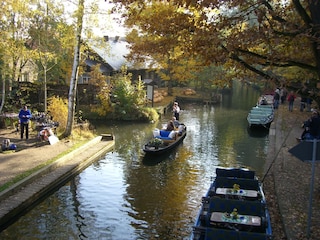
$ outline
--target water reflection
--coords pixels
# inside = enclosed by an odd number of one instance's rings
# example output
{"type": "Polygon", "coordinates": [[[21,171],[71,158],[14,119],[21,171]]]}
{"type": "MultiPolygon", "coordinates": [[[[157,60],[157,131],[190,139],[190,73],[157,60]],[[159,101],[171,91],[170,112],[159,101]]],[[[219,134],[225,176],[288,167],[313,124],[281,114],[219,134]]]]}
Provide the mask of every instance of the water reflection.
{"type": "MultiPolygon", "coordinates": [[[[246,86],[238,86],[232,94],[224,95],[222,105],[208,106],[179,103],[182,109],[181,120],[187,127],[187,135],[183,143],[170,153],[164,156],[154,157],[146,157],[141,148],[151,137],[153,128],[161,126],[161,122],[153,124],[125,123],[102,123],[97,126],[100,133],[112,132],[116,138],[115,150],[93,164],[20,219],[14,224],[0,234],[2,239],[123,239],[187,239],[189,235],[203,195],[207,188],[217,166],[245,166],[257,171],[258,175],[262,173],[267,152],[268,136],[256,136],[252,133],[248,132],[246,119],[247,113],[255,103],[259,94],[246,86]]],[[[165,123],[169,116],[163,119],[165,123]]]]}

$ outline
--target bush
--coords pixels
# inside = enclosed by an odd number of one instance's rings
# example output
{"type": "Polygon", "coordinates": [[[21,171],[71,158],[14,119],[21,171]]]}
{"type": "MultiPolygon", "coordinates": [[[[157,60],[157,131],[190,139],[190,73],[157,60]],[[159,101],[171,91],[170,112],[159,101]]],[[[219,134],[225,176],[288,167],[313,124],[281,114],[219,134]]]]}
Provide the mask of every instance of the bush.
{"type": "Polygon", "coordinates": [[[56,122],[59,122],[58,132],[61,133],[65,131],[66,123],[67,125],[68,107],[68,103],[67,99],[63,99],[55,96],[48,99],[48,111],[49,115],[53,118],[52,120],[56,122]]]}

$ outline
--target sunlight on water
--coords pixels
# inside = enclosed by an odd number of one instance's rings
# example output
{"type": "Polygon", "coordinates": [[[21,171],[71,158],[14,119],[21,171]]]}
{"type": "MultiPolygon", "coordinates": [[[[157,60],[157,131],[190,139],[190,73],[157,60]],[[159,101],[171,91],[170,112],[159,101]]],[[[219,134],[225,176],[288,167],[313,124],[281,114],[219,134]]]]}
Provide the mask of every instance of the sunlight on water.
{"type": "Polygon", "coordinates": [[[182,144],[169,154],[158,157],[145,157],[141,148],[151,137],[153,129],[166,122],[170,115],[166,116],[158,123],[153,124],[121,123],[97,124],[97,130],[102,133],[108,132],[114,134],[116,139],[115,150],[93,164],[42,202],[11,226],[0,234],[0,239],[119,239],[123,240],[142,239],[188,239],[199,208],[201,204],[201,198],[205,193],[210,183],[210,179],[215,176],[215,167],[220,166],[232,167],[245,166],[256,171],[258,175],[262,175],[268,147],[268,138],[267,133],[256,133],[247,129],[246,115],[255,103],[259,93],[242,86],[231,95],[224,96],[222,105],[208,106],[180,103],[182,109],[180,121],[187,125],[187,136],[182,144]]]}

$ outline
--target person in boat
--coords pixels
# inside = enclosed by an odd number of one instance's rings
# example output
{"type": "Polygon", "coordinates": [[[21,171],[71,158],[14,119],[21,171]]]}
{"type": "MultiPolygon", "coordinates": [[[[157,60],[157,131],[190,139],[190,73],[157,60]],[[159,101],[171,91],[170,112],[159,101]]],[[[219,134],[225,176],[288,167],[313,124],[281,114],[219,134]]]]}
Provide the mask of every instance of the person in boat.
{"type": "Polygon", "coordinates": [[[260,105],[268,105],[268,102],[265,96],[263,96],[260,101],[260,105]]]}
{"type": "Polygon", "coordinates": [[[177,117],[172,117],[172,121],[174,126],[174,128],[178,128],[180,124],[180,122],[175,118],[177,117]]]}
{"type": "Polygon", "coordinates": [[[297,140],[305,140],[320,139],[320,116],[318,112],[319,111],[313,110],[312,112],[312,116],[306,121],[304,122],[303,126],[304,130],[300,138],[297,138],[297,140]]]}
{"type": "Polygon", "coordinates": [[[178,102],[174,102],[173,109],[173,115],[176,119],[177,120],[179,121],[180,108],[178,104],[178,102]]]}
{"type": "Polygon", "coordinates": [[[173,131],[174,129],[174,124],[172,120],[171,120],[167,123],[166,130],[167,131],[173,131]]]}

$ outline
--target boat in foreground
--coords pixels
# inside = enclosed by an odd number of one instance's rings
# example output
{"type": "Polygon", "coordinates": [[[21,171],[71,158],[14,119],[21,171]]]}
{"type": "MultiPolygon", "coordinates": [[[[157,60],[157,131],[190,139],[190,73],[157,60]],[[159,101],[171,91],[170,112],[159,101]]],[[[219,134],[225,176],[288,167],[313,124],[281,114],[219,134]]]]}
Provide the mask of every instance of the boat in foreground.
{"type": "Polygon", "coordinates": [[[240,168],[216,168],[216,175],[209,188],[206,195],[202,199],[202,205],[197,217],[190,240],[267,240],[272,239],[272,232],[269,212],[267,208],[265,196],[260,182],[255,175],[255,172],[247,169],[240,168]]]}
{"type": "Polygon", "coordinates": [[[176,129],[177,130],[170,131],[160,130],[156,130],[156,134],[154,130],[154,136],[148,143],[143,146],[143,151],[147,154],[162,154],[167,152],[170,151],[176,147],[183,141],[186,136],[186,127],[185,125],[181,123],[176,129]]]}
{"type": "Polygon", "coordinates": [[[260,97],[256,106],[252,107],[252,108],[248,114],[247,119],[249,126],[250,127],[257,126],[269,128],[271,123],[272,122],[274,118],[273,97],[272,95],[265,95],[260,97]]]}

